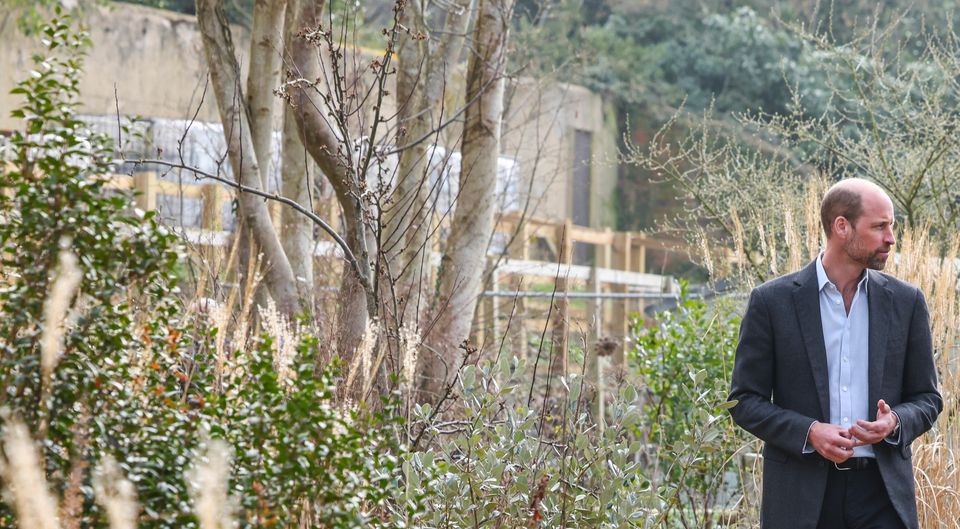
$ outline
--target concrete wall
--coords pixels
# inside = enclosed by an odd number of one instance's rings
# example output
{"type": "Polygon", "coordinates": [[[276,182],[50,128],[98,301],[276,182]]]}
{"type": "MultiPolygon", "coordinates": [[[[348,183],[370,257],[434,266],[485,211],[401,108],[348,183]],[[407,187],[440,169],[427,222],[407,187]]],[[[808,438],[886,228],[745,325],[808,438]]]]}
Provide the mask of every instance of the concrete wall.
{"type": "Polygon", "coordinates": [[[615,214],[612,208],[615,203],[613,195],[617,178],[616,118],[611,105],[605,103],[600,96],[581,86],[559,83],[544,84],[533,79],[519,79],[508,89],[502,141],[502,154],[519,160],[524,193],[534,207],[537,216],[553,219],[564,219],[571,216],[574,200],[573,177],[575,157],[574,146],[576,131],[590,132],[592,138],[590,168],[590,227],[614,226],[615,214]]]}
{"type": "MultiPolygon", "coordinates": [[[[188,120],[199,109],[198,119],[202,121],[218,121],[216,105],[211,92],[203,98],[206,70],[200,38],[194,17],[128,4],[112,4],[89,10],[83,21],[89,31],[93,45],[85,60],[85,69],[81,84],[82,114],[116,114],[117,98],[121,114],[188,120]]],[[[21,125],[8,115],[20,102],[19,97],[10,95],[9,91],[34,68],[32,56],[42,50],[36,45],[36,36],[26,36],[17,28],[16,16],[7,16],[0,23],[0,130],[11,130],[21,125]]],[[[239,49],[248,49],[248,37],[240,28],[234,28],[234,37],[239,49]]]]}

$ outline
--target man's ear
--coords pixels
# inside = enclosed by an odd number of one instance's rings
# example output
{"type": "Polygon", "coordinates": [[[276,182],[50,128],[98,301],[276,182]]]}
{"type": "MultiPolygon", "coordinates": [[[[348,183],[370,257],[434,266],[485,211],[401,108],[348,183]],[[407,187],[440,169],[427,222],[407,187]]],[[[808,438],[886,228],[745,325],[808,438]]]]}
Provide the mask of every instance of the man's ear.
{"type": "Polygon", "coordinates": [[[841,216],[837,216],[834,220],[833,225],[833,232],[845,240],[848,236],[852,227],[849,222],[845,217],[841,216]]]}

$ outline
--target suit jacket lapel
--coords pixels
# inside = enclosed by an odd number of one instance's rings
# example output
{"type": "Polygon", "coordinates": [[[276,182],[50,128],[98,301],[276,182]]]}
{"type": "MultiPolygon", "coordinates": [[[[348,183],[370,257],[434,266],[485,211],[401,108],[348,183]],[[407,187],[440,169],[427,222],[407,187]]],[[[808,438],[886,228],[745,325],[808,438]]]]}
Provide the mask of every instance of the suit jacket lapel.
{"type": "Polygon", "coordinates": [[[880,397],[881,387],[889,334],[891,312],[893,307],[891,291],[886,287],[886,278],[880,273],[868,271],[869,276],[868,293],[869,318],[868,365],[868,392],[870,416],[870,420],[876,420],[876,404],[880,397]]]}
{"type": "Polygon", "coordinates": [[[815,261],[800,271],[795,281],[796,287],[793,291],[793,299],[797,312],[801,334],[810,363],[822,414],[820,421],[829,422],[830,416],[828,370],[820,311],[818,282],[815,261]]]}

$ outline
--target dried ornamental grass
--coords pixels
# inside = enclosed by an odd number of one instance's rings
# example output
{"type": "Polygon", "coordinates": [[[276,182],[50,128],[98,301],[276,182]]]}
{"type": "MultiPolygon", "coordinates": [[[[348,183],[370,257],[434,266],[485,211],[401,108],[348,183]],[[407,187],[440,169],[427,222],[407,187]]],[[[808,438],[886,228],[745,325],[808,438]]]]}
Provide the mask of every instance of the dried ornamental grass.
{"type": "MultiPolygon", "coordinates": [[[[44,305],[44,326],[41,341],[41,370],[44,387],[49,386],[51,376],[62,354],[66,315],[70,307],[71,300],[76,292],[82,278],[82,273],[77,264],[77,258],[67,250],[62,250],[59,255],[59,269],[53,281],[44,305]]],[[[61,246],[65,246],[69,243],[62,243],[61,246]]]]}
{"type": "Polygon", "coordinates": [[[957,333],[960,328],[960,295],[957,290],[958,266],[957,256],[960,251],[960,238],[956,238],[947,245],[943,258],[931,257],[938,255],[940,247],[928,237],[928,230],[907,230],[901,238],[898,258],[889,263],[891,274],[917,285],[925,294],[931,317],[932,334],[941,391],[944,399],[944,408],[933,430],[920,437],[913,445],[915,475],[921,527],[960,528],[960,411],[957,400],[960,396],[960,371],[957,338],[957,333]]]}
{"type": "Polygon", "coordinates": [[[20,529],[60,529],[57,517],[57,503],[48,489],[39,456],[26,426],[18,420],[6,420],[6,428],[2,438],[5,457],[0,455],[0,473],[6,486],[3,492],[4,499],[13,509],[19,522],[20,529]]]}
{"type": "Polygon", "coordinates": [[[274,368],[277,373],[279,382],[284,383],[294,380],[296,375],[293,369],[292,364],[297,352],[297,345],[303,330],[298,322],[291,322],[279,312],[272,298],[268,298],[265,307],[258,307],[263,329],[274,338],[273,347],[273,360],[274,368]]]}
{"type": "Polygon", "coordinates": [[[93,484],[96,500],[105,509],[110,529],[135,529],[139,508],[137,504],[135,488],[131,482],[124,477],[119,466],[113,458],[108,456],[101,462],[94,476],[93,484]]]}
{"type": "Polygon", "coordinates": [[[228,488],[230,465],[229,446],[222,441],[215,440],[207,443],[207,447],[203,455],[199,458],[190,474],[190,480],[195,511],[201,529],[229,529],[235,526],[233,519],[233,502],[228,494],[228,488]]]}

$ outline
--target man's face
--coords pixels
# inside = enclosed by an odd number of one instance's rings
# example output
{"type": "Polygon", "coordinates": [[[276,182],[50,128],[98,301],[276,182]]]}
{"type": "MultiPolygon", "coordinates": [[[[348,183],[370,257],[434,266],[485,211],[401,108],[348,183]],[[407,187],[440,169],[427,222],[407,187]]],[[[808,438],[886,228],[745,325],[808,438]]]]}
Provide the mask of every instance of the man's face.
{"type": "Polygon", "coordinates": [[[844,243],[843,248],[848,257],[866,268],[877,270],[883,270],[895,241],[893,233],[893,206],[889,199],[883,194],[864,193],[862,199],[863,211],[855,224],[851,224],[852,232],[844,243]]]}

